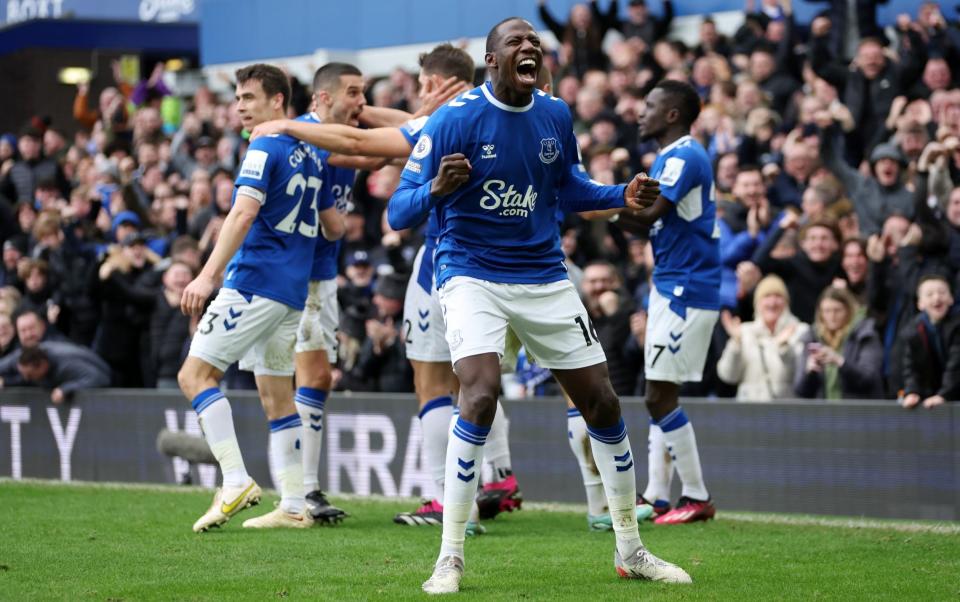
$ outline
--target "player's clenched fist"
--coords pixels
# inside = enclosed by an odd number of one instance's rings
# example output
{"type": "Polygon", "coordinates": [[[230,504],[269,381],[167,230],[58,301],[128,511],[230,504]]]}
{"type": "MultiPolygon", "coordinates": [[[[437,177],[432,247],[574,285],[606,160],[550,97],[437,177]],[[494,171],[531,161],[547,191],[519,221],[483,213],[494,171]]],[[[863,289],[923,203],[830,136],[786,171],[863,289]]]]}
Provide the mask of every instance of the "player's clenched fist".
{"type": "Polygon", "coordinates": [[[644,209],[653,205],[660,194],[659,182],[642,173],[637,175],[630,181],[624,193],[626,206],[631,209],[644,209]]]}
{"type": "Polygon", "coordinates": [[[184,314],[189,315],[196,316],[201,314],[206,301],[214,289],[214,284],[212,280],[201,275],[192,281],[184,290],[181,300],[181,309],[184,314]]]}
{"type": "Polygon", "coordinates": [[[468,180],[471,169],[470,161],[461,153],[456,153],[442,157],[437,175],[432,181],[430,191],[431,195],[438,196],[444,196],[453,192],[468,180]]]}

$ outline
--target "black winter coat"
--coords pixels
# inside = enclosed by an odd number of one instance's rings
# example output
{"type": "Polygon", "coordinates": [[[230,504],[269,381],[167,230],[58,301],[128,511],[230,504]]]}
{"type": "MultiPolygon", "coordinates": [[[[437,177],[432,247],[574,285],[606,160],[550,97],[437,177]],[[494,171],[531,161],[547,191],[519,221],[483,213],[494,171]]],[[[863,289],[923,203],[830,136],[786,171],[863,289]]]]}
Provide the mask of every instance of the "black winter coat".
{"type": "Polygon", "coordinates": [[[915,317],[901,333],[903,340],[903,374],[905,394],[916,393],[923,399],[935,395],[940,395],[949,401],[960,401],[960,313],[954,313],[935,326],[922,314],[915,317]]]}

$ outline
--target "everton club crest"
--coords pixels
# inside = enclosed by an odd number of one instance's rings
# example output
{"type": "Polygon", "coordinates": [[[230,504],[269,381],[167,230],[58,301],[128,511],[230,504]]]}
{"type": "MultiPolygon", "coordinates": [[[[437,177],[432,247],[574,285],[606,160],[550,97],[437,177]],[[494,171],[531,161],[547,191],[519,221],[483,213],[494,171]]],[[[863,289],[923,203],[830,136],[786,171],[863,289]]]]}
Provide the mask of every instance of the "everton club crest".
{"type": "Polygon", "coordinates": [[[541,146],[539,157],[544,164],[549,164],[556,160],[559,155],[559,146],[557,140],[554,138],[546,138],[540,140],[541,146]]]}

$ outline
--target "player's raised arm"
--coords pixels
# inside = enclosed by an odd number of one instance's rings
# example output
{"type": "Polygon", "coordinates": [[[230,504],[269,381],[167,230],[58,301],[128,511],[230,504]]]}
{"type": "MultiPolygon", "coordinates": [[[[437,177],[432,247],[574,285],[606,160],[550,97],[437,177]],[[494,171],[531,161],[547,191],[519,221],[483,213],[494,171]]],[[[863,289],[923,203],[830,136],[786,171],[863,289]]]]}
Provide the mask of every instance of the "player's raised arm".
{"type": "Polygon", "coordinates": [[[415,116],[410,113],[396,108],[365,105],[359,117],[359,122],[363,125],[369,128],[375,128],[398,127],[415,116]]]}
{"type": "Polygon", "coordinates": [[[346,155],[358,155],[370,157],[405,158],[410,154],[410,144],[398,128],[388,127],[365,130],[341,124],[321,124],[290,120],[274,120],[258,125],[251,134],[252,139],[269,135],[283,134],[291,136],[331,152],[346,155]]]}
{"type": "Polygon", "coordinates": [[[212,253],[198,276],[185,288],[181,303],[181,310],[188,315],[200,315],[207,299],[216,287],[226,266],[242,244],[260,209],[263,192],[247,186],[242,186],[238,189],[235,202],[224,222],[212,253]]]}

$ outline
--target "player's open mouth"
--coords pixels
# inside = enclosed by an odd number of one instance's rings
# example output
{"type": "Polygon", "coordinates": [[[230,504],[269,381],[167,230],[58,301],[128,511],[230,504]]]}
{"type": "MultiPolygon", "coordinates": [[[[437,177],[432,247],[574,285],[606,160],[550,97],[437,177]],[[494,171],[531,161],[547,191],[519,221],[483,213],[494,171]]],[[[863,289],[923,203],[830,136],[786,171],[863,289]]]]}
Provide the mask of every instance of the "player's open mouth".
{"type": "Polygon", "coordinates": [[[534,86],[536,83],[536,78],[538,66],[536,60],[533,58],[522,58],[517,65],[517,76],[520,83],[525,85],[534,86]]]}

